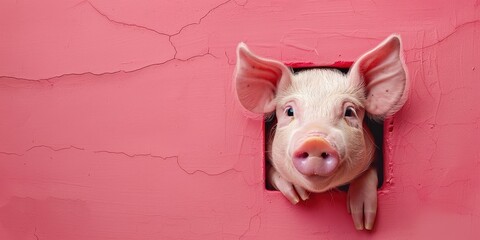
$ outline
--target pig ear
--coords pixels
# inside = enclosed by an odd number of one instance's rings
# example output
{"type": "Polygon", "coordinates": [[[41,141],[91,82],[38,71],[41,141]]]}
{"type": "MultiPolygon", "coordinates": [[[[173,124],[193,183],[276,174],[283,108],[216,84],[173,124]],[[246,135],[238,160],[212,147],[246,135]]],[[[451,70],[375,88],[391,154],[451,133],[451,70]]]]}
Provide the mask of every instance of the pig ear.
{"type": "Polygon", "coordinates": [[[244,43],[240,43],[237,48],[237,57],[236,70],[234,78],[238,98],[241,104],[248,110],[255,113],[266,113],[274,111],[276,106],[274,99],[278,90],[283,88],[290,84],[291,78],[291,72],[285,65],[277,61],[261,58],[251,52],[244,43]]]}
{"type": "Polygon", "coordinates": [[[401,54],[401,41],[398,35],[392,35],[380,44],[374,49],[361,56],[357,62],[353,66],[349,74],[353,81],[362,81],[366,89],[366,99],[365,110],[374,118],[383,118],[393,114],[401,108],[406,99],[406,95],[407,76],[401,54]]]}

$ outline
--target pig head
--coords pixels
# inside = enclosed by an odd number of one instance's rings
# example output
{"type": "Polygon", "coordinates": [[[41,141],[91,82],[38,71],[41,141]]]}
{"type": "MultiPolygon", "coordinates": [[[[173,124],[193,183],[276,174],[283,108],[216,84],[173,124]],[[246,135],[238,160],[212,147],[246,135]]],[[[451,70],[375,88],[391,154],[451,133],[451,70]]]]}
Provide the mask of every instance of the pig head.
{"type": "Polygon", "coordinates": [[[407,80],[404,64],[401,58],[401,42],[398,36],[392,35],[372,50],[360,57],[346,75],[335,69],[310,69],[294,74],[281,62],[260,57],[251,52],[243,42],[238,45],[236,70],[234,79],[236,92],[241,105],[248,111],[259,114],[276,113],[277,121],[274,137],[267,151],[273,167],[284,180],[311,192],[322,192],[350,182],[369,168],[374,157],[375,147],[370,133],[363,121],[366,116],[379,120],[391,115],[401,108],[406,99],[407,80]]]}

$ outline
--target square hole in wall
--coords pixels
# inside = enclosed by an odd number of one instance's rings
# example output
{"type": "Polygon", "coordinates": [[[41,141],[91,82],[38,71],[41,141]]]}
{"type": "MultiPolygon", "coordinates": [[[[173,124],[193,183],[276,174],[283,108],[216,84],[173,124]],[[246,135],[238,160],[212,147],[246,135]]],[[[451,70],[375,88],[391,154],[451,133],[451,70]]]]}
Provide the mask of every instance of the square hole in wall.
{"type": "MultiPolygon", "coordinates": [[[[378,179],[378,188],[382,187],[384,180],[384,163],[383,158],[384,126],[384,122],[378,122],[374,121],[367,117],[365,117],[364,121],[371,131],[373,136],[376,147],[375,158],[374,162],[372,164],[376,167],[377,171],[378,179]]],[[[296,73],[310,69],[316,68],[327,69],[336,69],[340,71],[345,74],[347,74],[352,64],[351,62],[341,62],[335,64],[331,66],[319,67],[314,67],[310,66],[306,67],[297,67],[294,65],[289,65],[295,74],[296,73]]],[[[267,150],[270,142],[274,134],[274,129],[276,125],[277,121],[274,113],[272,116],[265,118],[264,123],[264,142],[265,144],[264,149],[267,150]]],[[[265,182],[265,186],[267,190],[273,191],[277,191],[266,180],[265,182]]],[[[344,191],[348,190],[348,184],[346,185],[337,187],[339,190],[344,191]]],[[[268,155],[265,151],[264,155],[265,163],[266,167],[269,162],[268,155]]],[[[265,167],[265,171],[268,169],[269,168],[265,167]]],[[[263,176],[266,176],[266,171],[263,176]]]]}

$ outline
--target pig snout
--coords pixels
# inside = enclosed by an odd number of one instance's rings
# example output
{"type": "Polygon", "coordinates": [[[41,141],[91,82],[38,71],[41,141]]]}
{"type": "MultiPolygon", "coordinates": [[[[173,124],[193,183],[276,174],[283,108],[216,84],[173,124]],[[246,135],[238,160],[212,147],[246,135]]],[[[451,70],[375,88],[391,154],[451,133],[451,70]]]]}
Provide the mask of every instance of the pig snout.
{"type": "Polygon", "coordinates": [[[317,136],[312,136],[300,141],[294,149],[292,156],[293,164],[298,171],[302,174],[308,176],[328,176],[334,172],[339,162],[339,156],[337,152],[323,137],[317,136]]]}

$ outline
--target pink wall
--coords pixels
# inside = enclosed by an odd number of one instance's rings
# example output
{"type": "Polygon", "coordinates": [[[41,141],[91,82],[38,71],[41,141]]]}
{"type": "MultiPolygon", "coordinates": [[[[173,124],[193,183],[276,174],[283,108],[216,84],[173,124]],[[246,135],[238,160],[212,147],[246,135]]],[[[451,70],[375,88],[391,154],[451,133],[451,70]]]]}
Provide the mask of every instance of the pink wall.
{"type": "Polygon", "coordinates": [[[222,0],[200,1],[117,1],[96,0],[82,1],[23,1],[5,0],[0,5],[0,239],[58,240],[91,239],[395,239],[473,239],[480,236],[480,114],[478,97],[480,90],[480,2],[475,0],[449,1],[298,1],[222,0]],[[409,102],[393,119],[392,131],[387,134],[387,181],[379,194],[379,211],[375,230],[371,233],[357,232],[346,210],[345,193],[318,194],[303,205],[293,206],[279,193],[265,191],[263,182],[262,121],[247,119],[232,94],[231,85],[236,43],[243,40],[258,54],[288,62],[311,62],[318,65],[355,60],[360,54],[373,47],[392,32],[402,34],[412,87],[409,102]]]}

